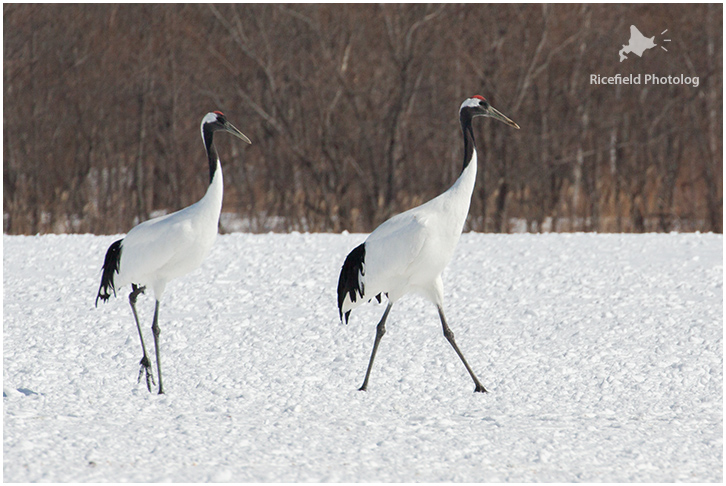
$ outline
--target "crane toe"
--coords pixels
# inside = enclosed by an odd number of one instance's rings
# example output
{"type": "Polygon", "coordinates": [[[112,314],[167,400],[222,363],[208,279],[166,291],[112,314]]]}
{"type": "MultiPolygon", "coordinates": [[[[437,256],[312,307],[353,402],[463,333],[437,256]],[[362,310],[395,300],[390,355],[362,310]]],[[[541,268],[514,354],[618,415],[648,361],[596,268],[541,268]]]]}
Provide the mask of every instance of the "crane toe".
{"type": "Polygon", "coordinates": [[[139,383],[142,377],[145,373],[146,382],[148,391],[151,392],[151,384],[156,385],[154,380],[153,373],[151,370],[151,364],[147,356],[143,356],[139,363],[140,367],[137,383],[139,383]]]}

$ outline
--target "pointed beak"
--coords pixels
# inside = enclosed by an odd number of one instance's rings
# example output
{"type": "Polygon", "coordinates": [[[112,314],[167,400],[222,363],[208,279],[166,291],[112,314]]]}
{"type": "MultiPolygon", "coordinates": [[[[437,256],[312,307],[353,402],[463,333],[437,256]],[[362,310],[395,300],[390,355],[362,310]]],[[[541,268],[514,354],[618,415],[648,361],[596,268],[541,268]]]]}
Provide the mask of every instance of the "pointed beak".
{"type": "Polygon", "coordinates": [[[488,116],[499,120],[510,126],[515,128],[520,129],[519,125],[500,112],[494,108],[490,106],[488,110],[488,116]]]}
{"type": "Polygon", "coordinates": [[[230,123],[226,122],[224,129],[228,132],[241,139],[247,143],[250,144],[252,143],[246,135],[245,135],[230,123]]]}

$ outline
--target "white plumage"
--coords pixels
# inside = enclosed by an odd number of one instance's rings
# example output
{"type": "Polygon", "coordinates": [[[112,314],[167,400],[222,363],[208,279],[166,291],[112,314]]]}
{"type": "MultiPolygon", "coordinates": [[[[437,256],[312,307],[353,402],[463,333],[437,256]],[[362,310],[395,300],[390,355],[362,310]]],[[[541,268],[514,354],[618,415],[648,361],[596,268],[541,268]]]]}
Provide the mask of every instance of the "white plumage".
{"type": "Polygon", "coordinates": [[[374,346],[361,390],[366,390],[371,369],[380,340],[385,332],[385,323],[392,306],[398,299],[411,292],[420,294],[436,305],[445,335],[463,362],[475,383],[475,391],[486,392],[469,366],[454,340],[453,332],[449,329],[443,311],[443,287],[441,274],[453,255],[467,217],[477,174],[477,156],[471,123],[474,116],[489,116],[500,120],[516,128],[520,127],[496,110],[480,95],[464,100],[460,108],[460,119],[464,140],[464,167],[458,179],[447,191],[424,204],[392,217],[373,231],[363,244],[354,249],[347,257],[340,274],[338,286],[338,302],[340,317],[347,321],[352,310],[375,297],[379,300],[385,295],[389,302],[378,326],[374,346]]]}
{"type": "Polygon", "coordinates": [[[161,299],[168,282],[198,268],[209,252],[216,238],[223,197],[223,178],[221,166],[213,141],[214,131],[226,131],[251,144],[248,138],[228,122],[222,112],[211,112],[204,117],[201,124],[202,138],[207,152],[210,174],[210,183],[204,196],[196,203],[177,212],[146,221],[133,228],[124,238],[113,243],[107,252],[103,267],[103,275],[96,300],[107,301],[112,291],[132,283],[132,291],[129,298],[142,345],[143,354],[139,379],[145,371],[148,390],[150,391],[153,377],[135,307],[136,297],[148,287],[153,291],[156,302],[152,331],[154,336],[159,384],[159,394],[163,393],[158,339],[160,331],[158,325],[158,312],[161,299]]]}
{"type": "Polygon", "coordinates": [[[205,195],[200,201],[177,212],[146,221],[133,228],[125,237],[122,244],[123,251],[118,274],[114,284],[119,288],[132,283],[152,289],[157,300],[161,299],[167,283],[171,280],[186,274],[199,267],[208,254],[216,238],[219,216],[221,211],[223,178],[219,164],[212,182],[209,186],[205,195]]]}
{"type": "MultiPolygon", "coordinates": [[[[462,232],[469,208],[470,198],[476,177],[476,155],[473,160],[450,189],[424,204],[394,216],[375,229],[366,240],[365,274],[362,278],[367,295],[374,296],[382,292],[387,293],[390,301],[394,302],[409,292],[421,294],[437,305],[442,303],[442,290],[440,276],[451,257],[462,232]]],[[[343,309],[344,314],[366,301],[365,297],[353,303],[347,294],[343,309]]]]}

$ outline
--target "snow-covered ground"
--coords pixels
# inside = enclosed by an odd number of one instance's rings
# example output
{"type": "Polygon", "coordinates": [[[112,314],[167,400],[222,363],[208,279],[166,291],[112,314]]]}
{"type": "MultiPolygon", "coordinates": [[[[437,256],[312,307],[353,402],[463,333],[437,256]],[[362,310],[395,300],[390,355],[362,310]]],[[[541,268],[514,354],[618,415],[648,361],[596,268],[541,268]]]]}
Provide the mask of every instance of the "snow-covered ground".
{"type": "MultiPolygon", "coordinates": [[[[125,290],[109,303],[94,309],[102,259],[114,236],[3,236],[3,481],[545,481],[723,481],[723,236],[702,234],[594,235],[589,234],[505,235],[465,234],[444,277],[447,317],[461,349],[490,393],[475,395],[470,377],[442,334],[434,306],[415,296],[406,297],[393,308],[366,392],[359,392],[383,305],[370,304],[353,312],[350,325],[339,324],[335,294],[338,273],[347,252],[364,239],[363,235],[291,234],[221,235],[201,269],[170,284],[159,315],[166,396],[150,394],[136,381],[141,353],[125,290]]],[[[154,300],[146,295],[138,304],[148,345],[154,300]]]]}

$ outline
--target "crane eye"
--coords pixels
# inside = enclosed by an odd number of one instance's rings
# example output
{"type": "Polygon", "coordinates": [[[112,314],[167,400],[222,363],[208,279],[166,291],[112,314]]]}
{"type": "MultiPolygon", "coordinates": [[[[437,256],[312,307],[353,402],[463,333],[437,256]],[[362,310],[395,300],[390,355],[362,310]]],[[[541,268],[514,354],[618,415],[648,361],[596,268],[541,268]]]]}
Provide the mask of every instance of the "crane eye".
{"type": "Polygon", "coordinates": [[[486,101],[480,101],[480,103],[479,103],[481,107],[486,108],[487,108],[488,105],[486,101]]]}

